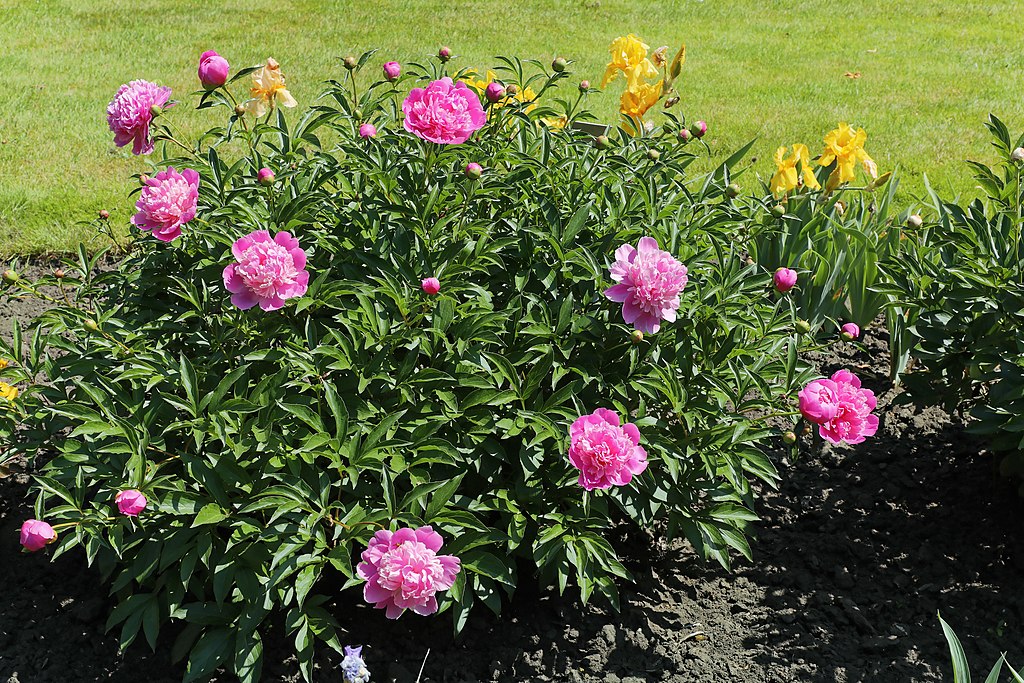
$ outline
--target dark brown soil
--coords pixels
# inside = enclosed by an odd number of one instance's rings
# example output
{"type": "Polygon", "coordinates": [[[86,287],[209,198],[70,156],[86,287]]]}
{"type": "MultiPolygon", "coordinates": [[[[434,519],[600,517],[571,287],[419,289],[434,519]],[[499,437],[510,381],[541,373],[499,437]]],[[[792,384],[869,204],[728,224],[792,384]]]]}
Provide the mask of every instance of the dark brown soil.
{"type": "MultiPolygon", "coordinates": [[[[501,618],[477,613],[461,640],[453,640],[447,616],[431,620],[408,615],[393,623],[347,594],[332,605],[336,616],[350,627],[349,643],[362,645],[375,681],[414,682],[425,658],[422,682],[571,681],[622,683],[693,681],[750,683],[788,681],[823,683],[951,680],[951,668],[937,617],[938,610],[960,635],[976,677],[983,678],[1003,650],[1014,664],[1024,665],[1024,528],[1024,508],[1012,484],[997,479],[983,445],[964,433],[960,424],[935,408],[889,405],[898,394],[885,377],[885,344],[869,333],[866,349],[845,343],[819,359],[825,371],[852,366],[879,395],[883,427],[875,438],[854,448],[808,448],[795,464],[779,456],[784,479],[781,491],[763,494],[752,563],[739,562],[732,573],[700,562],[685,544],[648,537],[620,542],[638,583],[622,586],[622,612],[524,587],[501,618]]],[[[51,563],[45,554],[22,555],[16,542],[19,522],[31,513],[25,475],[0,480],[0,586],[0,682],[177,681],[183,668],[168,661],[166,645],[153,655],[141,641],[119,656],[115,638],[102,634],[109,606],[103,586],[77,553],[51,563]]],[[[294,661],[285,660],[286,646],[268,647],[265,681],[298,681],[294,661]]],[[[318,680],[340,682],[337,656],[323,655],[318,680]]],[[[0,327],[38,311],[28,304],[0,312],[0,327]]]]}

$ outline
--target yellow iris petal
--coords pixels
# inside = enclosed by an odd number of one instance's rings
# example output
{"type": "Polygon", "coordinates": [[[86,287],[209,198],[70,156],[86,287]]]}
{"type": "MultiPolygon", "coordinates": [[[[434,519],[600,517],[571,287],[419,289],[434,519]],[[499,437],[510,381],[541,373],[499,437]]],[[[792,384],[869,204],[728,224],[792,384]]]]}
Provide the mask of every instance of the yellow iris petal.
{"type": "Polygon", "coordinates": [[[864,149],[867,135],[864,129],[854,129],[845,122],[841,122],[837,128],[827,134],[824,139],[824,150],[818,161],[819,165],[826,167],[835,163],[835,167],[829,177],[826,189],[831,190],[842,184],[856,180],[855,170],[858,160],[862,164],[867,174],[874,179],[878,177],[877,166],[864,149]]]}

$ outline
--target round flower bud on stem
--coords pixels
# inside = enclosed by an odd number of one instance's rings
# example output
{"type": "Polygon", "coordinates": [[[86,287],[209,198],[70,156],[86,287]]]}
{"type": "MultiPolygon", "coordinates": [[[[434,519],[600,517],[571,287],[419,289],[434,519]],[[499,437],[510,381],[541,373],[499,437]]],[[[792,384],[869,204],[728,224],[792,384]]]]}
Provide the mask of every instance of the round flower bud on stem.
{"type": "Polygon", "coordinates": [[[726,188],[726,195],[730,198],[735,198],[739,196],[741,189],[739,185],[735,183],[730,183],[726,188]]]}
{"type": "Polygon", "coordinates": [[[597,149],[602,150],[606,150],[610,148],[611,144],[609,138],[605,135],[599,135],[594,140],[594,144],[597,149]]]}
{"type": "Polygon", "coordinates": [[[590,84],[588,80],[584,80],[580,82],[578,87],[581,92],[587,92],[590,88],[590,84]]]}
{"type": "Polygon", "coordinates": [[[551,66],[554,72],[559,73],[564,72],[568,65],[567,59],[560,57],[554,59],[551,66]]]}
{"type": "Polygon", "coordinates": [[[234,112],[237,117],[241,117],[245,114],[246,110],[244,105],[240,103],[235,106],[234,112]]]}
{"type": "Polygon", "coordinates": [[[772,215],[776,218],[783,218],[786,212],[786,207],[780,204],[772,206],[771,211],[772,215]]]}
{"type": "Polygon", "coordinates": [[[806,334],[810,332],[811,328],[810,324],[805,320],[797,320],[796,326],[796,330],[801,334],[806,334]]]}
{"type": "Polygon", "coordinates": [[[784,443],[790,445],[794,444],[797,439],[797,435],[792,431],[787,431],[782,438],[784,443]]]}
{"type": "Polygon", "coordinates": [[[702,120],[698,120],[694,125],[692,131],[694,135],[698,138],[702,137],[706,134],[707,130],[707,124],[702,120]]]}
{"type": "Polygon", "coordinates": [[[21,277],[13,270],[9,269],[2,272],[2,277],[3,281],[9,284],[13,284],[17,282],[21,277]]]}
{"type": "Polygon", "coordinates": [[[679,131],[678,136],[679,139],[684,142],[688,142],[692,139],[693,135],[689,129],[684,128],[679,131]]]}
{"type": "Polygon", "coordinates": [[[642,331],[638,330],[634,330],[631,334],[631,343],[635,345],[640,343],[644,340],[644,335],[642,331]]]}
{"type": "Polygon", "coordinates": [[[492,81],[486,87],[485,92],[485,96],[488,101],[492,103],[496,103],[500,101],[505,97],[506,91],[503,85],[496,81],[492,81]]]}
{"type": "Polygon", "coordinates": [[[66,275],[65,271],[61,268],[59,268],[54,271],[54,277],[58,279],[63,279],[66,275]]]}
{"type": "Polygon", "coordinates": [[[346,56],[343,60],[344,67],[350,71],[354,71],[358,66],[358,61],[356,57],[349,55],[351,56],[346,56]]]}
{"type": "Polygon", "coordinates": [[[110,215],[108,211],[104,209],[98,212],[98,215],[99,219],[104,220],[108,220],[110,215]]]}
{"type": "Polygon", "coordinates": [[[1015,162],[1019,162],[1024,161],[1024,148],[1018,146],[1011,154],[1011,160],[1015,162]]]}
{"type": "Polygon", "coordinates": [[[398,79],[401,73],[401,65],[395,61],[389,61],[383,65],[383,70],[386,80],[390,81],[394,81],[398,79]]]}
{"type": "Polygon", "coordinates": [[[660,157],[660,152],[656,149],[650,149],[647,153],[648,159],[652,161],[657,161],[660,157]]]}
{"type": "Polygon", "coordinates": [[[476,180],[482,177],[483,169],[479,163],[472,162],[467,164],[464,170],[464,175],[471,180],[476,180]]]}
{"type": "Polygon", "coordinates": [[[446,62],[450,60],[452,53],[450,48],[446,46],[442,46],[438,52],[438,57],[442,62],[446,62]]]}
{"type": "Polygon", "coordinates": [[[421,287],[424,292],[429,295],[435,295],[439,293],[440,289],[440,283],[437,277],[429,277],[422,280],[421,287]]]}
{"type": "Polygon", "coordinates": [[[276,177],[273,171],[266,167],[262,167],[257,174],[257,179],[260,184],[266,187],[273,185],[276,177]]]}
{"type": "Polygon", "coordinates": [[[519,87],[514,84],[509,84],[506,88],[506,94],[511,97],[515,97],[519,92],[519,87]]]}
{"type": "Polygon", "coordinates": [[[97,322],[93,319],[86,319],[84,323],[84,327],[89,331],[95,332],[99,330],[99,326],[97,322]]]}
{"type": "Polygon", "coordinates": [[[151,105],[150,110],[151,117],[154,119],[163,113],[163,108],[159,105],[153,104],[155,105],[151,105]]]}
{"type": "Polygon", "coordinates": [[[914,229],[919,229],[923,224],[923,220],[921,216],[917,214],[911,214],[907,219],[906,223],[909,228],[914,229]]]}

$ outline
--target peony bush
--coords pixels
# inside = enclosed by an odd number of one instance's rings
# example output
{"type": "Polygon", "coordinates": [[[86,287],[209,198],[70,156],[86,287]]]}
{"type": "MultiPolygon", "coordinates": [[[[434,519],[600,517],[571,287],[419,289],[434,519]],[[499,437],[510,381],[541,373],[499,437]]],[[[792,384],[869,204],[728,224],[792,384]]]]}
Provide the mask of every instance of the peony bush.
{"type": "Polygon", "coordinates": [[[570,83],[569,64],[502,59],[483,84],[445,48],[423,64],[373,63],[373,53],[345,59],[322,96],[300,111],[276,60],[231,74],[227,60],[211,50],[200,57],[198,102],[216,125],[198,141],[179,140],[163,122],[172,103],[165,88],[139,80],[121,88],[108,110],[115,144],[164,155],[140,184],[130,239],[116,268],[103,271],[86,251],[36,282],[5,272],[7,295],[44,297],[54,305],[2,351],[11,361],[0,373],[13,392],[0,401],[0,433],[37,467],[35,516],[20,532],[25,551],[82,552],[104,575],[117,604],[108,621],[126,647],[141,635],[154,647],[166,631],[193,681],[225,666],[245,681],[259,680],[264,636],[272,623],[284,622],[305,677],[311,677],[315,642],[331,647],[356,677],[364,674],[358,650],[342,646],[366,616],[344,600],[363,600],[389,618],[431,618],[448,611],[458,631],[480,604],[496,614],[521,581],[538,581],[617,601],[617,583],[630,577],[615,548],[630,528],[686,537],[699,553],[728,567],[732,552],[751,557],[746,535],[755,517],[756,482],[773,487],[779,478],[768,452],[802,412],[828,440],[856,443],[877,429],[873,396],[847,371],[797,393],[815,377],[799,357],[803,343],[788,280],[745,259],[743,215],[730,186],[744,148],[710,173],[691,173],[707,125],[671,110],[683,49],[672,62],[632,37],[613,49],[609,74],[625,73],[624,124],[596,137],[577,128],[588,120],[589,83],[570,83]],[[668,108],[659,125],[641,119],[660,97],[668,108]]]}

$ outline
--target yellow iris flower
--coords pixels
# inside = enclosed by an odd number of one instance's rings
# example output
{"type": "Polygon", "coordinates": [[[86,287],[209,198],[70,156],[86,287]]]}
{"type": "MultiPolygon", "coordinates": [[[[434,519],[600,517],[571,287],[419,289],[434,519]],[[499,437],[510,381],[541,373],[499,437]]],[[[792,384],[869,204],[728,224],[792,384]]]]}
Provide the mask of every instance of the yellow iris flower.
{"type": "Polygon", "coordinates": [[[770,189],[774,196],[781,197],[798,187],[801,176],[805,187],[819,190],[820,186],[814,174],[808,148],[802,144],[794,144],[792,148],[792,152],[787,159],[786,155],[787,147],[783,146],[779,147],[774,156],[774,161],[778,169],[770,181],[770,189]],[[798,163],[800,167],[800,175],[797,169],[798,163]]]}
{"type": "Polygon", "coordinates": [[[663,82],[659,81],[655,84],[649,84],[644,79],[644,68],[641,64],[627,71],[628,86],[620,98],[620,113],[631,117],[642,118],[650,108],[657,104],[661,96],[663,82]]]}
{"type": "Polygon", "coordinates": [[[609,49],[611,60],[606,68],[601,87],[606,87],[608,83],[615,79],[620,71],[630,74],[631,70],[638,69],[644,79],[658,76],[658,71],[654,64],[647,58],[649,46],[632,33],[624,37],[618,37],[612,42],[609,49]]]}
{"type": "Polygon", "coordinates": [[[19,394],[19,392],[17,388],[4,382],[0,382],[0,398],[7,400],[9,402],[13,402],[19,394]]]}
{"type": "Polygon", "coordinates": [[[297,103],[285,86],[285,81],[278,62],[272,58],[268,58],[266,64],[252,73],[253,84],[250,91],[251,99],[244,104],[246,111],[257,117],[261,117],[278,104],[285,107],[296,107],[297,103]]]}
{"type": "Polygon", "coordinates": [[[550,129],[564,129],[568,123],[568,118],[565,116],[559,116],[557,117],[542,117],[539,122],[544,126],[550,129]]]}
{"type": "Polygon", "coordinates": [[[10,362],[6,359],[0,358],[0,369],[4,369],[8,367],[9,363],[10,362]]]}
{"type": "MultiPolygon", "coordinates": [[[[507,96],[492,104],[491,108],[499,108],[514,101],[525,104],[524,112],[529,112],[536,108],[535,100],[537,99],[537,94],[530,86],[519,89],[514,96],[507,96]]],[[[468,70],[460,79],[482,96],[485,92],[487,85],[494,81],[500,81],[498,76],[493,70],[487,70],[485,79],[478,78],[476,71],[468,70]]]]}
{"type": "Polygon", "coordinates": [[[825,148],[818,162],[820,166],[828,166],[835,162],[836,166],[830,175],[826,184],[826,188],[831,191],[843,183],[849,182],[855,179],[854,169],[859,160],[868,174],[873,179],[878,177],[877,166],[864,149],[864,144],[866,140],[866,133],[863,128],[855,130],[843,121],[837,128],[826,135],[824,139],[825,148]]]}

